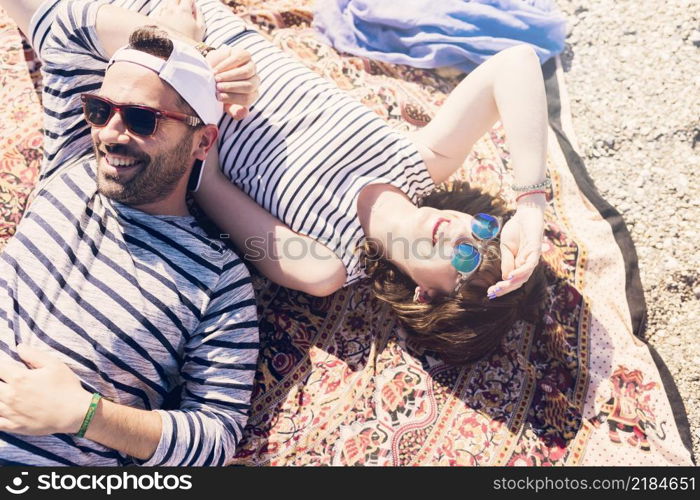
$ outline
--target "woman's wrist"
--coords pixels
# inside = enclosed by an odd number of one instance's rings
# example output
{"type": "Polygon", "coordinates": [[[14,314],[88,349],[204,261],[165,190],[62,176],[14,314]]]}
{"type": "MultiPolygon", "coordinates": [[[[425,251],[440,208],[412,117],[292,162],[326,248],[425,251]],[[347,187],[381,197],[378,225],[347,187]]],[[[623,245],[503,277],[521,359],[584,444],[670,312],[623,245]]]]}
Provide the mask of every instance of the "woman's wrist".
{"type": "Polygon", "coordinates": [[[525,208],[531,208],[540,210],[544,211],[547,205],[546,196],[543,192],[534,192],[524,196],[522,195],[518,197],[516,204],[518,210],[525,208]]]}
{"type": "Polygon", "coordinates": [[[511,187],[513,191],[520,193],[524,193],[537,190],[541,190],[549,188],[551,185],[551,179],[545,177],[542,181],[536,183],[530,184],[512,184],[511,187]]]}

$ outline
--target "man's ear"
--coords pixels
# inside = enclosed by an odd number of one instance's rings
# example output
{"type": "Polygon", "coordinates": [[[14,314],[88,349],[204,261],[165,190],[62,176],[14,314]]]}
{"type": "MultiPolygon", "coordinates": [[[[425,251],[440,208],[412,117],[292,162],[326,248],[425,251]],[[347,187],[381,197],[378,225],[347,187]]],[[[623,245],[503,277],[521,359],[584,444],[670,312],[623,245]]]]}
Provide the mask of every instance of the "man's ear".
{"type": "Polygon", "coordinates": [[[195,159],[188,181],[187,189],[191,192],[196,192],[199,188],[203,176],[204,162],[206,160],[209,150],[213,147],[217,147],[218,128],[213,125],[206,125],[203,130],[198,143],[195,148],[194,155],[195,159]]]}
{"type": "Polygon", "coordinates": [[[211,124],[204,127],[195,148],[194,155],[198,160],[205,160],[209,151],[212,147],[216,147],[217,144],[218,130],[217,126],[211,124]]]}

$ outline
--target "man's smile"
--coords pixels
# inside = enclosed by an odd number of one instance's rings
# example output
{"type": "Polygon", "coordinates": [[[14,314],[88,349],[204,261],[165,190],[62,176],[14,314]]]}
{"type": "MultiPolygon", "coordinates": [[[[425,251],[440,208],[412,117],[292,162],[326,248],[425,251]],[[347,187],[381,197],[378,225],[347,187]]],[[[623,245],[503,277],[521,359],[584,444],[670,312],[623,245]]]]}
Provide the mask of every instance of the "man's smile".
{"type": "Polygon", "coordinates": [[[111,166],[118,168],[123,167],[128,167],[135,166],[140,161],[135,158],[126,157],[113,155],[109,154],[106,154],[105,157],[106,162],[111,166]]]}
{"type": "Polygon", "coordinates": [[[135,156],[112,154],[99,150],[99,165],[104,174],[110,177],[119,177],[137,170],[145,165],[144,160],[135,156]]]}

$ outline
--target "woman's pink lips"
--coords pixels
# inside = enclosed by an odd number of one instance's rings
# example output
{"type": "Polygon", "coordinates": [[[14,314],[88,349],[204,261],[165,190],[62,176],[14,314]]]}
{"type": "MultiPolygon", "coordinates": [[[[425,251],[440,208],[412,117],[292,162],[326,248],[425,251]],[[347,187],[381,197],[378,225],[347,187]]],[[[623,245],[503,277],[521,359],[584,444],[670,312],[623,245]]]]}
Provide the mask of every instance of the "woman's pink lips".
{"type": "Polygon", "coordinates": [[[440,225],[444,222],[449,222],[449,219],[445,218],[442,218],[438,219],[434,226],[432,236],[433,245],[437,244],[436,243],[436,238],[438,229],[440,225]]]}

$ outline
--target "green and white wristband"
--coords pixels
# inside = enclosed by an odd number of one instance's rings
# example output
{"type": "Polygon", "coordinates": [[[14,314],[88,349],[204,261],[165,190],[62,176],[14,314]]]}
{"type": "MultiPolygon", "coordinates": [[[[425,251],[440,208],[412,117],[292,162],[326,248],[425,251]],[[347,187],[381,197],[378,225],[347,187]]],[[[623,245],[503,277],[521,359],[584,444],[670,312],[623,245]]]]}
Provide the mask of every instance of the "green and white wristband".
{"type": "Polygon", "coordinates": [[[99,402],[102,397],[100,394],[95,392],[93,393],[91,402],[84,418],[81,426],[79,430],[75,435],[79,437],[84,437],[89,425],[91,422],[96,412],[99,402]]]}

